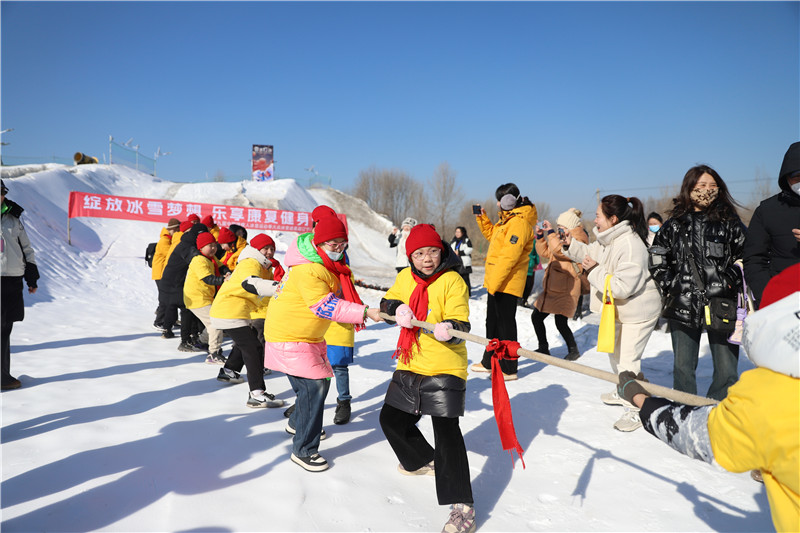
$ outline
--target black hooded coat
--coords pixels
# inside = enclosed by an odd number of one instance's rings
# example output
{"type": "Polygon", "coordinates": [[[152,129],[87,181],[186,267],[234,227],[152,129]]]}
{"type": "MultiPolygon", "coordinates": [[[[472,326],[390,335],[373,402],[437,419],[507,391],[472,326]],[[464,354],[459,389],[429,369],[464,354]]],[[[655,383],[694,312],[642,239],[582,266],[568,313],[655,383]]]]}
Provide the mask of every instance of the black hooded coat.
{"type": "Polygon", "coordinates": [[[758,305],[764,289],[771,278],[788,267],[800,262],[800,244],[792,233],[792,229],[800,228],[800,196],[793,191],[788,183],[788,178],[800,172],[800,141],[791,145],[785,155],[778,180],[781,191],[777,194],[762,201],[753,214],[748,230],[743,253],[743,260],[746,280],[758,305]]]}
{"type": "Polygon", "coordinates": [[[182,235],[180,242],[170,255],[159,283],[159,304],[184,306],[183,289],[190,262],[194,256],[201,253],[196,247],[198,234],[209,231],[205,225],[199,223],[194,225],[182,235]]]}

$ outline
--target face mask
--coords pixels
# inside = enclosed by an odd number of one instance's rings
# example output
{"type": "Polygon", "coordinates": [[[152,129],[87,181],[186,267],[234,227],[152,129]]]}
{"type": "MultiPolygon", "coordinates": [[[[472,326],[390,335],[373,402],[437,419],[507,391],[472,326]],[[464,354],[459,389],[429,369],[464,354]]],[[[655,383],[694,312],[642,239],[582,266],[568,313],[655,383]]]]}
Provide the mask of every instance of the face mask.
{"type": "Polygon", "coordinates": [[[800,182],[798,182],[791,186],[791,190],[796,194],[799,196],[800,196],[800,182]]]}
{"type": "Polygon", "coordinates": [[[654,233],[658,232],[660,228],[660,226],[654,225],[650,225],[649,228],[650,231],[654,233]]]}
{"type": "Polygon", "coordinates": [[[696,206],[704,208],[708,206],[717,198],[719,191],[716,187],[712,189],[693,189],[690,194],[690,198],[696,206]]]}
{"type": "Polygon", "coordinates": [[[325,250],[326,255],[332,260],[335,261],[339,261],[343,256],[344,252],[342,251],[338,252],[325,250]]]}

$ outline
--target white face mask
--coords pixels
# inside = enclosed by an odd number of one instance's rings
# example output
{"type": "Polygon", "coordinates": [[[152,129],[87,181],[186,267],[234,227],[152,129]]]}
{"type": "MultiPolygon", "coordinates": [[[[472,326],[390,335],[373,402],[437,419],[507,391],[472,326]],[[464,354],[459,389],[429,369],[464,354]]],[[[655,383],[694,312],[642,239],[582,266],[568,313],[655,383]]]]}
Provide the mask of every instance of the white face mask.
{"type": "Polygon", "coordinates": [[[800,182],[798,182],[791,186],[791,190],[796,194],[799,196],[800,196],[800,182]]]}
{"type": "Polygon", "coordinates": [[[343,256],[344,252],[342,251],[336,252],[338,251],[331,251],[325,250],[326,255],[332,260],[335,261],[339,261],[343,256]]]}

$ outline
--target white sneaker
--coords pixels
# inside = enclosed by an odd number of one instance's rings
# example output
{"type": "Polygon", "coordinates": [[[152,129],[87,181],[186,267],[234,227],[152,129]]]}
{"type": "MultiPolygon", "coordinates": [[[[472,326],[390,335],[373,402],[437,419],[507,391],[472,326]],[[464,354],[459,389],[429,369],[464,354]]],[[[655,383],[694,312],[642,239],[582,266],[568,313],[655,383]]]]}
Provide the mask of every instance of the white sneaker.
{"type": "Polygon", "coordinates": [[[623,406],[629,408],[634,408],[634,406],[619,396],[616,388],[610,393],[604,393],[600,395],[601,401],[608,405],[618,405],[623,406]]]}
{"type": "Polygon", "coordinates": [[[411,471],[405,470],[400,463],[397,468],[400,473],[407,476],[421,476],[425,475],[430,476],[435,476],[435,472],[433,460],[431,462],[423,466],[416,470],[411,471]]]}
{"type": "Polygon", "coordinates": [[[489,369],[485,368],[480,362],[471,365],[470,368],[471,371],[481,373],[490,373],[492,369],[489,369]]]}
{"type": "Polygon", "coordinates": [[[614,424],[614,428],[620,431],[626,432],[630,432],[642,427],[642,424],[639,415],[639,409],[627,409],[620,419],[614,424]]]}
{"type": "Polygon", "coordinates": [[[476,529],[475,515],[475,511],[472,505],[461,503],[451,505],[451,511],[449,519],[443,528],[442,533],[474,533],[476,529]]]}
{"type": "Polygon", "coordinates": [[[254,408],[278,408],[283,407],[285,402],[279,399],[275,399],[274,395],[265,392],[260,390],[250,392],[246,403],[247,407],[254,408]]]}

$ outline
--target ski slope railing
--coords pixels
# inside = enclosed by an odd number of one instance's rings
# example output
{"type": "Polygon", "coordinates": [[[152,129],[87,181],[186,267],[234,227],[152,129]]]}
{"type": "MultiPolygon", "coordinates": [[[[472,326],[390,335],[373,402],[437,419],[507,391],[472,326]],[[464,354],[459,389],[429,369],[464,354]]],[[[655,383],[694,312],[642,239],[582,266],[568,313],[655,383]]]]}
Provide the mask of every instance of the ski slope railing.
{"type": "MultiPolygon", "coordinates": [[[[517,352],[519,356],[539,362],[575,372],[612,383],[616,386],[620,381],[616,374],[537,352],[521,348],[517,352]]],[[[636,380],[651,395],[661,397],[684,404],[693,406],[716,405],[718,401],[708,398],[702,397],[644,381],[636,380]]],[[[490,340],[473,334],[451,329],[450,334],[454,337],[485,346],[489,344],[490,340]]],[[[427,322],[412,319],[412,325],[423,329],[427,332],[432,333],[435,325],[427,322]]],[[[379,315],[385,319],[394,321],[394,317],[383,312],[379,315]]]]}

